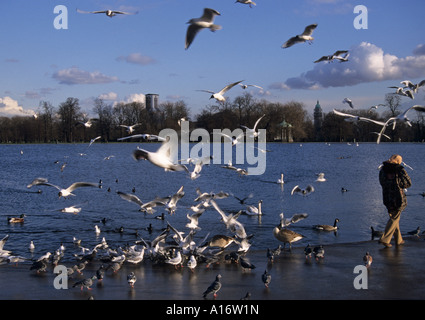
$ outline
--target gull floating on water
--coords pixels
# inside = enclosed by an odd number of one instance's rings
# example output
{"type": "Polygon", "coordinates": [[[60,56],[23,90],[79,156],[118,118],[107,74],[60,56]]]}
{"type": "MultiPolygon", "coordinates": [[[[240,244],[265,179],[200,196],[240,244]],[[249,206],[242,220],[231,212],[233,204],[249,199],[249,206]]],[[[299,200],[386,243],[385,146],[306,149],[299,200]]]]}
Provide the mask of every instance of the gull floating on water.
{"type": "Polygon", "coordinates": [[[78,188],[83,187],[94,187],[98,188],[99,185],[95,183],[83,182],[76,182],[72,184],[67,188],[65,189],[50,183],[44,178],[36,178],[36,179],[32,181],[28,186],[27,184],[27,188],[30,188],[35,185],[43,185],[53,187],[59,190],[59,198],[62,197],[66,198],[70,196],[75,196],[72,192],[78,188]]]}
{"type": "Polygon", "coordinates": [[[226,86],[218,92],[216,92],[208,90],[197,90],[200,91],[209,93],[213,94],[210,97],[210,99],[215,99],[220,102],[222,102],[226,101],[226,98],[224,96],[225,93],[229,90],[243,81],[244,80],[242,80],[230,84],[226,86]]]}
{"type": "Polygon", "coordinates": [[[186,23],[190,24],[187,30],[185,44],[185,49],[187,50],[193,41],[198,32],[203,29],[207,28],[214,32],[223,28],[219,25],[214,24],[214,19],[216,15],[221,15],[218,11],[208,8],[204,8],[203,15],[199,18],[195,18],[191,19],[186,23]]]}
{"type": "Polygon", "coordinates": [[[298,43],[303,43],[308,41],[310,45],[314,39],[312,36],[313,31],[315,30],[318,25],[316,24],[312,24],[307,26],[302,34],[298,35],[295,36],[286,41],[282,46],[282,48],[288,48],[298,43]]]}
{"type": "Polygon", "coordinates": [[[79,205],[73,205],[75,206],[66,207],[62,209],[60,209],[61,212],[66,213],[78,214],[82,209],[77,207],[79,205]]]}
{"type": "Polygon", "coordinates": [[[316,180],[318,182],[325,182],[326,180],[327,179],[323,176],[326,174],[322,173],[320,173],[316,176],[318,176],[316,180]]]}
{"type": "Polygon", "coordinates": [[[111,18],[117,15],[134,15],[138,13],[139,12],[133,12],[135,13],[121,11],[113,10],[92,11],[85,11],[78,9],[77,10],[78,13],[89,14],[107,14],[105,15],[111,18]]]}

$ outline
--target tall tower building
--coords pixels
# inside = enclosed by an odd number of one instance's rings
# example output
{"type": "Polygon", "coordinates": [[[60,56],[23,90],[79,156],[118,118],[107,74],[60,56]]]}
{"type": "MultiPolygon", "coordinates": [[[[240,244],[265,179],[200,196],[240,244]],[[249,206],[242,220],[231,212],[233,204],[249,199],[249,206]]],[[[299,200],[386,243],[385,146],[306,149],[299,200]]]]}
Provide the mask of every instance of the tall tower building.
{"type": "Polygon", "coordinates": [[[157,94],[146,94],[145,97],[145,105],[146,109],[150,112],[154,112],[158,108],[159,104],[159,95],[157,94]]]}
{"type": "Polygon", "coordinates": [[[314,119],[315,137],[316,141],[320,141],[322,138],[322,134],[323,116],[323,112],[319,102],[318,100],[317,103],[314,109],[314,119]]]}

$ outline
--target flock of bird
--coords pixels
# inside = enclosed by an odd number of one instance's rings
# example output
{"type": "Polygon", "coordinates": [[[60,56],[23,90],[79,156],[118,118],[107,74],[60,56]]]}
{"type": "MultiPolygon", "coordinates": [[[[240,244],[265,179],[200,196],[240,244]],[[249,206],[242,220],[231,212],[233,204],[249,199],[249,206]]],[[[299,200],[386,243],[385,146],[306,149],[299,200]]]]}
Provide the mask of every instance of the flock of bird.
{"type": "MultiPolygon", "coordinates": [[[[151,225],[146,228],[153,240],[148,240],[136,232],[136,240],[123,246],[112,247],[105,238],[91,247],[84,247],[80,240],[73,238],[74,248],[79,250],[71,256],[76,260],[74,264],[67,267],[68,276],[73,280],[72,287],[89,290],[97,281],[102,281],[106,273],[116,274],[125,265],[140,265],[147,260],[156,265],[170,266],[178,271],[185,267],[192,273],[203,265],[208,268],[212,264],[225,263],[238,265],[244,273],[257,268],[248,258],[253,236],[246,230],[244,224],[238,219],[242,215],[263,216],[262,200],[258,200],[258,205],[247,204],[246,201],[253,198],[253,193],[241,199],[228,192],[203,192],[198,188],[192,205],[188,207],[186,229],[178,229],[168,221],[164,214],[156,217],[166,222],[166,227],[155,236],[151,225]],[[223,226],[223,232],[212,235],[208,232],[202,239],[197,240],[197,232],[202,229],[209,229],[199,224],[203,213],[208,210],[216,212],[218,219],[223,226]],[[234,212],[227,212],[220,207],[220,199],[234,197],[245,209],[234,212]],[[99,269],[88,277],[81,278],[86,265],[99,263],[99,269]]],[[[269,233],[283,244],[273,249],[268,248],[264,258],[267,263],[261,276],[261,280],[267,290],[272,287],[272,275],[270,267],[287,248],[291,253],[293,244],[305,238],[305,236],[292,230],[291,226],[309,217],[308,213],[301,213],[286,217],[281,213],[279,222],[269,233]]],[[[197,179],[201,173],[200,167],[208,164],[212,157],[183,159],[178,162],[187,162],[187,166],[180,163],[174,163],[169,152],[171,141],[165,138],[156,152],[136,148],[133,153],[134,160],[145,160],[151,162],[145,166],[156,165],[168,171],[182,171],[188,173],[191,180],[197,179]],[[188,166],[194,166],[195,170],[189,171],[188,166]]],[[[142,201],[134,192],[128,193],[117,191],[117,195],[123,200],[135,204],[143,214],[152,215],[159,209],[168,213],[170,217],[175,215],[180,201],[186,194],[183,185],[173,193],[167,196],[157,197],[149,201],[142,201]]],[[[47,252],[34,260],[15,255],[3,247],[10,236],[6,235],[0,242],[0,263],[16,263],[32,261],[30,270],[39,273],[47,272],[50,265],[57,266],[68,249],[61,244],[57,249],[47,252]]],[[[29,188],[42,187],[58,190],[58,198],[71,198],[78,197],[76,190],[102,187],[102,180],[97,183],[87,182],[76,182],[64,188],[51,183],[45,178],[36,178],[25,186],[29,188]]],[[[313,258],[321,264],[325,257],[325,249],[323,245],[308,245],[303,249],[307,263],[313,258]]],[[[208,298],[210,294],[215,299],[222,286],[222,277],[220,273],[201,296],[208,298]]],[[[298,196],[306,197],[315,192],[316,188],[311,184],[304,187],[297,185],[291,189],[291,196],[298,196]]],[[[337,232],[339,219],[335,218],[333,225],[319,224],[311,227],[318,232],[337,232]]],[[[137,288],[137,272],[132,272],[127,275],[129,288],[137,288]]],[[[74,205],[60,210],[65,213],[78,214],[81,209],[74,205]]],[[[263,116],[256,121],[253,129],[246,127],[244,133],[254,135],[263,116]]],[[[315,182],[324,184],[327,180],[324,173],[318,173],[315,182]]],[[[9,219],[8,223],[23,223],[25,215],[9,219]]],[[[369,253],[364,256],[365,266],[370,267],[373,259],[369,253]]],[[[283,173],[275,184],[285,184],[283,173]]],[[[95,231],[97,237],[102,233],[96,224],[95,231]]],[[[34,242],[31,241],[29,249],[34,251],[34,242]]],[[[226,142],[234,146],[231,140],[226,142]]],[[[230,163],[226,168],[233,167],[230,163]]],[[[372,229],[372,235],[377,232],[372,229]]],[[[251,294],[247,293],[246,300],[251,294]]],[[[116,232],[124,232],[120,229],[116,232]]]]}
{"type": "MultiPolygon", "coordinates": [[[[70,277],[76,276],[73,287],[90,289],[96,281],[102,281],[106,272],[117,273],[125,263],[137,266],[148,259],[154,264],[169,265],[176,269],[186,266],[192,272],[203,263],[207,268],[212,264],[225,262],[238,264],[242,270],[251,270],[256,268],[247,257],[253,235],[247,233],[244,225],[237,219],[243,214],[262,216],[262,201],[258,201],[258,206],[247,205],[245,210],[229,213],[220,207],[219,200],[232,195],[226,192],[212,193],[202,192],[197,188],[197,197],[186,216],[188,220],[186,227],[189,231],[178,230],[167,221],[166,228],[150,241],[143,238],[138,234],[133,244],[113,248],[104,237],[92,248],[83,247],[81,241],[74,239],[74,245],[81,251],[73,254],[76,261],[67,271],[70,277]],[[226,230],[226,234],[207,235],[200,241],[195,241],[195,235],[200,230],[199,219],[207,209],[216,211],[221,222],[226,230]],[[96,261],[101,263],[94,275],[81,279],[80,275],[87,265],[96,261]],[[235,250],[228,250],[232,244],[237,245],[235,250]]],[[[155,139],[163,141],[160,147],[154,152],[139,148],[133,151],[132,155],[135,160],[144,160],[167,171],[185,171],[192,181],[200,176],[203,166],[209,163],[212,158],[183,160],[194,165],[193,171],[189,171],[188,166],[173,161],[170,150],[172,147],[170,139],[147,134],[132,134],[140,124],[122,125],[130,136],[118,139],[119,141],[135,138],[155,139]]],[[[287,219],[281,212],[279,222],[271,231],[274,237],[283,244],[272,250],[268,247],[265,259],[270,263],[274,262],[288,244],[292,250],[292,244],[306,237],[288,228],[288,227],[308,217],[308,214],[296,214],[287,219]]],[[[141,212],[152,215],[158,207],[164,208],[170,215],[174,215],[181,198],[185,196],[183,185],[174,194],[145,202],[132,193],[116,192],[121,199],[136,204],[141,212]]],[[[188,20],[185,49],[190,47],[198,33],[205,28],[214,32],[221,29],[220,25],[214,24],[214,19],[221,14],[213,9],[205,8],[201,17],[188,20]]],[[[394,129],[397,122],[410,123],[406,115],[411,110],[425,112],[425,106],[414,105],[399,116],[388,119],[385,123],[333,110],[335,114],[345,117],[347,121],[367,121],[382,126],[378,136],[378,144],[388,126],[392,125],[394,129]]],[[[99,188],[100,183],[76,182],[65,188],[51,183],[45,178],[36,178],[26,187],[43,186],[57,188],[59,198],[75,197],[74,191],[84,187],[99,188]]],[[[52,253],[48,252],[31,261],[30,269],[38,273],[46,272],[50,264],[55,265],[59,264],[67,249],[62,244],[52,253]]],[[[311,43],[314,39],[312,35],[318,24],[311,24],[305,28],[304,32],[287,40],[281,47],[285,49],[299,43],[311,43]]],[[[26,257],[14,256],[11,251],[3,249],[10,235],[6,235],[0,242],[0,262],[16,263],[28,261],[26,257]]],[[[218,92],[207,90],[200,90],[211,94],[210,98],[221,102],[225,100],[224,93],[238,85],[245,89],[249,86],[262,87],[251,84],[247,85],[238,80],[226,86],[218,92]]],[[[245,130],[242,136],[234,137],[221,134],[233,146],[240,142],[243,136],[257,137],[259,124],[264,115],[256,121],[253,128],[242,126],[245,130]]],[[[312,256],[319,262],[325,258],[325,250],[322,244],[311,247],[309,243],[304,249],[305,259],[309,260],[312,256]]],[[[347,63],[349,55],[348,50],[339,50],[332,54],[320,58],[314,63],[338,61],[347,63]]],[[[413,98],[413,93],[425,85],[425,81],[415,84],[405,80],[404,87],[398,88],[396,93],[413,98]]],[[[206,299],[211,293],[215,299],[222,286],[221,274],[217,274],[214,280],[201,295],[206,299]]],[[[291,195],[307,196],[316,190],[311,184],[302,189],[298,184],[291,190],[291,195]]],[[[111,18],[117,15],[136,14],[127,12],[110,10],[98,11],[84,11],[77,9],[78,13],[105,14],[111,18]]],[[[333,225],[313,225],[314,230],[337,232],[339,219],[335,218],[333,225]]],[[[272,277],[266,267],[260,278],[266,288],[271,285],[272,277]]],[[[132,289],[137,283],[136,273],[132,272],[127,275],[128,284],[132,289]]],[[[233,170],[242,175],[248,175],[245,169],[235,167],[230,163],[222,168],[233,170]]],[[[362,260],[367,267],[371,267],[372,257],[367,252],[362,260]]],[[[80,208],[73,206],[62,209],[62,212],[79,213],[80,208]]],[[[25,217],[21,215],[8,223],[22,223],[25,217]]],[[[256,4],[249,0],[237,0],[237,2],[252,6],[256,4]]],[[[79,123],[87,128],[91,127],[94,120],[79,123]]],[[[347,98],[343,100],[354,110],[353,102],[347,98]]],[[[327,181],[321,173],[316,181],[321,182],[327,181]]],[[[98,136],[90,141],[89,147],[102,137],[98,136]]],[[[29,249],[34,251],[34,243],[31,241],[29,249]]],[[[101,234],[97,224],[95,230],[96,234],[101,234]]],[[[244,199],[238,199],[242,205],[249,196],[244,199]]],[[[284,183],[282,175],[277,184],[284,183]]],[[[250,298],[248,292],[245,298],[250,298]]]]}
{"type": "MultiPolygon", "coordinates": [[[[73,244],[80,251],[72,254],[76,261],[72,266],[67,267],[68,276],[73,280],[72,288],[89,289],[98,281],[102,281],[107,272],[113,274],[118,272],[124,264],[139,265],[148,259],[155,265],[169,265],[178,270],[185,266],[192,272],[202,264],[208,268],[211,264],[228,263],[239,265],[244,272],[257,268],[250,262],[247,254],[251,246],[252,234],[248,234],[243,224],[238,219],[242,214],[259,216],[263,215],[261,199],[257,206],[245,204],[245,200],[253,198],[252,194],[242,199],[223,191],[217,193],[203,192],[198,188],[194,203],[190,208],[191,214],[186,214],[188,221],[185,226],[189,231],[178,230],[167,221],[164,229],[151,240],[146,240],[137,233],[135,243],[113,248],[105,238],[91,248],[84,247],[80,240],[73,238],[73,244]],[[208,233],[202,240],[196,241],[195,235],[200,230],[199,219],[206,210],[215,210],[226,231],[212,236],[208,233]],[[219,200],[232,196],[247,208],[236,212],[225,212],[219,205],[219,200]],[[101,264],[94,274],[82,278],[83,271],[87,265],[98,262],[101,264]],[[232,244],[236,248],[230,250],[232,244]]],[[[282,212],[279,223],[270,233],[283,244],[273,249],[268,248],[265,258],[271,265],[286,248],[287,243],[291,252],[293,243],[305,237],[289,229],[288,227],[308,217],[307,213],[295,214],[287,219],[282,212]]],[[[0,262],[16,263],[32,261],[30,269],[38,274],[47,272],[49,265],[59,265],[67,249],[61,244],[56,250],[47,252],[39,257],[31,260],[20,256],[14,256],[9,250],[4,250],[4,245],[9,238],[8,234],[0,243],[0,262]]],[[[159,208],[164,209],[170,216],[175,214],[179,201],[186,195],[182,185],[175,193],[165,197],[158,197],[145,203],[134,194],[117,191],[117,195],[124,200],[136,204],[141,212],[151,215],[159,208]]],[[[37,186],[53,187],[58,190],[58,198],[76,197],[74,191],[80,188],[99,188],[102,183],[76,182],[65,188],[52,184],[45,178],[36,178],[25,187],[30,188],[37,186]]],[[[159,148],[169,162],[159,161],[137,147],[133,155],[136,160],[144,159],[167,170],[177,171],[177,168],[170,167],[169,152],[163,151],[170,148],[170,141],[166,139],[159,148]]],[[[307,262],[313,254],[317,262],[324,260],[325,250],[322,245],[311,248],[309,244],[304,250],[307,262]]],[[[221,275],[217,274],[215,281],[202,293],[206,299],[211,293],[215,299],[221,287],[221,275]]],[[[296,186],[291,190],[291,195],[307,196],[316,190],[311,184],[304,189],[296,186]]],[[[270,288],[272,276],[267,265],[261,279],[266,289],[270,288]]],[[[337,218],[333,226],[315,224],[314,229],[320,231],[337,231],[337,218]]],[[[135,288],[137,279],[136,273],[132,272],[127,275],[129,288],[135,288]]],[[[200,163],[208,163],[209,159],[183,159],[196,167],[200,163]]],[[[61,211],[77,214],[81,209],[74,205],[61,211]]],[[[316,182],[326,182],[324,174],[317,174],[316,182]]],[[[95,232],[98,237],[101,232],[96,224],[95,232]]],[[[29,249],[34,251],[34,242],[31,241],[29,249]]],[[[277,183],[283,183],[283,173],[277,183]]],[[[147,230],[152,234],[152,225],[147,230]]],[[[163,213],[160,219],[166,220],[163,213]]]]}
{"type": "MultiPolygon", "coordinates": [[[[204,8],[202,16],[198,18],[192,18],[187,22],[189,25],[187,29],[185,43],[185,49],[187,50],[193,42],[197,34],[204,29],[208,29],[213,32],[222,29],[222,26],[214,23],[215,17],[222,15],[217,10],[210,8],[204,8]]],[[[358,121],[368,121],[380,125],[381,129],[378,134],[377,143],[379,144],[383,136],[388,137],[385,133],[386,128],[393,123],[392,129],[395,129],[395,122],[403,122],[410,126],[412,125],[406,115],[412,109],[421,112],[425,112],[425,106],[415,105],[398,116],[389,118],[386,122],[381,123],[364,117],[356,117],[358,121]]],[[[314,39],[313,34],[314,30],[318,27],[317,23],[306,26],[303,32],[292,37],[283,43],[281,47],[284,49],[291,47],[299,43],[312,43],[314,39]]],[[[414,100],[414,95],[420,87],[425,86],[425,79],[416,84],[412,83],[409,79],[400,82],[404,86],[392,86],[388,88],[396,89],[395,94],[407,97],[414,100]]],[[[262,87],[255,85],[248,85],[242,84],[242,80],[228,84],[218,92],[207,90],[197,90],[212,94],[209,99],[214,99],[219,102],[227,101],[224,94],[236,85],[240,85],[245,89],[249,86],[253,86],[262,89],[262,87]]],[[[340,62],[347,62],[350,55],[349,50],[338,50],[329,55],[325,55],[313,62],[315,63],[326,62],[330,63],[336,60],[340,62]]],[[[136,14],[137,12],[133,13],[127,12],[110,10],[96,11],[84,11],[77,9],[78,13],[90,13],[94,14],[103,13],[110,17],[120,14],[136,14]]],[[[335,114],[342,116],[349,120],[354,121],[355,116],[338,112],[334,110],[335,114]]],[[[257,5],[250,0],[237,0],[236,3],[248,4],[251,7],[257,5]]],[[[343,103],[348,104],[351,109],[354,109],[353,101],[348,98],[344,98],[343,103]]],[[[369,110],[375,109],[381,105],[372,106],[369,110]]],[[[129,133],[132,133],[133,127],[128,127],[129,133]]],[[[233,141],[237,142],[237,138],[233,141]]]]}

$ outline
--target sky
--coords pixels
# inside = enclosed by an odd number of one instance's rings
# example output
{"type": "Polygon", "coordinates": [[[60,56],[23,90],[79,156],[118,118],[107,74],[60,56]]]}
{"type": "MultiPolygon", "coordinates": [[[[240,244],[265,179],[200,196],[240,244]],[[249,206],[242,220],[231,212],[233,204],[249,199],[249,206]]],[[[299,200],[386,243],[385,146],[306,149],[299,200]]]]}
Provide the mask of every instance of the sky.
{"type": "MultiPolygon", "coordinates": [[[[42,1],[19,0],[15,1],[2,1],[0,13],[0,116],[31,115],[40,111],[40,101],[48,101],[55,107],[70,97],[79,98],[81,110],[91,115],[95,98],[102,98],[107,103],[144,101],[144,95],[150,93],[159,94],[160,102],[184,100],[193,118],[206,107],[215,104],[203,90],[219,91],[228,84],[242,80],[246,84],[255,84],[263,88],[250,87],[245,90],[238,86],[225,93],[228,100],[249,92],[255,99],[276,102],[300,101],[312,113],[318,99],[325,113],[335,108],[346,111],[349,107],[341,101],[348,96],[356,109],[365,109],[383,102],[386,94],[395,91],[388,86],[399,86],[401,81],[409,80],[416,84],[425,78],[424,1],[414,0],[404,3],[392,0],[307,0],[299,1],[277,0],[254,0],[257,4],[251,7],[233,0],[85,0],[42,1]],[[213,8],[221,14],[213,21],[223,28],[213,33],[206,29],[198,33],[190,47],[185,51],[185,37],[189,19],[201,16],[204,8],[213,8]],[[312,44],[302,43],[283,49],[282,44],[291,37],[302,33],[306,26],[314,23],[318,25],[314,31],[312,44]],[[322,56],[331,54],[337,50],[350,50],[349,62],[313,63],[322,56]],[[77,9],[87,11],[111,9],[137,13],[132,15],[121,15],[110,18],[103,14],[80,14],[77,9]]],[[[402,103],[406,108],[416,104],[425,105],[425,87],[421,87],[413,100],[402,96],[402,103]]]]}

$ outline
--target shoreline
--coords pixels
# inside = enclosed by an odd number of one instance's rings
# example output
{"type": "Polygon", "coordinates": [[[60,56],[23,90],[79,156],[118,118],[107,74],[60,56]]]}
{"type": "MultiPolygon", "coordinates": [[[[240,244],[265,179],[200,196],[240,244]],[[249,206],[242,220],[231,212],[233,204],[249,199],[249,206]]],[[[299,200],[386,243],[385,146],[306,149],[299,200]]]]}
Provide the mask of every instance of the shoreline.
{"type": "MultiPolygon", "coordinates": [[[[53,273],[53,268],[50,264],[46,272],[39,274],[29,270],[31,263],[22,263],[17,266],[10,264],[0,265],[0,282],[2,286],[0,293],[0,300],[86,300],[91,297],[97,300],[157,300],[166,301],[173,300],[178,303],[184,301],[204,301],[202,294],[215,278],[220,273],[222,286],[215,301],[232,300],[239,300],[245,296],[247,292],[251,292],[251,300],[257,301],[298,300],[425,300],[425,289],[422,285],[425,280],[425,274],[422,267],[422,258],[425,253],[425,243],[423,238],[405,237],[406,243],[402,246],[384,247],[373,240],[341,244],[325,245],[325,258],[319,261],[306,259],[302,248],[293,246],[292,252],[282,252],[273,263],[268,263],[265,251],[248,251],[246,257],[257,268],[243,270],[239,264],[231,263],[222,263],[205,268],[205,264],[199,264],[192,273],[187,267],[176,268],[170,265],[155,265],[147,260],[136,266],[125,264],[115,275],[109,270],[101,282],[95,280],[91,290],[71,287],[75,282],[94,275],[101,262],[93,261],[83,270],[83,274],[68,279],[68,289],[54,289],[54,282],[57,275],[53,273]],[[359,272],[355,273],[354,267],[363,265],[363,256],[367,250],[373,256],[373,262],[366,275],[359,272]],[[262,282],[261,276],[266,268],[273,278],[267,289],[262,282]],[[133,289],[127,283],[127,275],[132,271],[138,277],[133,289]],[[366,288],[355,289],[354,282],[361,283],[359,276],[367,276],[366,288]]],[[[205,300],[213,300],[213,296],[209,295],[205,300]]],[[[69,263],[64,264],[69,267],[69,263]]]]}

